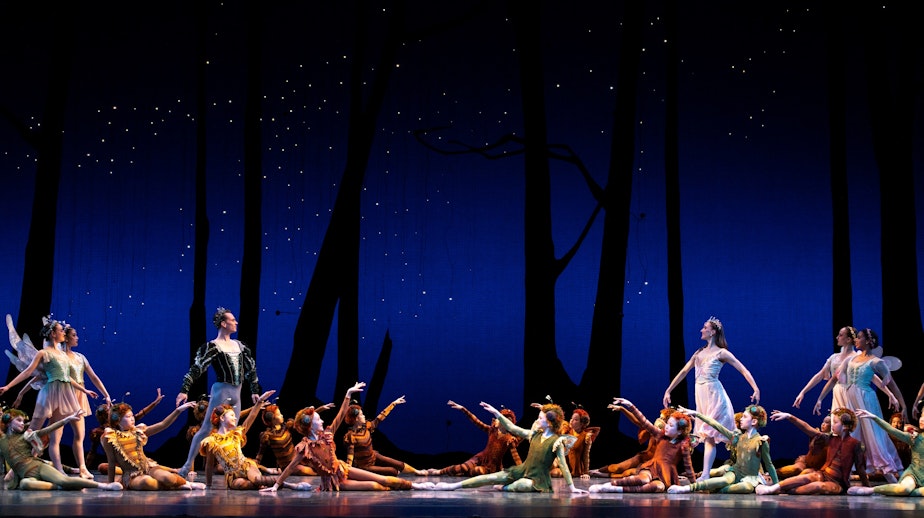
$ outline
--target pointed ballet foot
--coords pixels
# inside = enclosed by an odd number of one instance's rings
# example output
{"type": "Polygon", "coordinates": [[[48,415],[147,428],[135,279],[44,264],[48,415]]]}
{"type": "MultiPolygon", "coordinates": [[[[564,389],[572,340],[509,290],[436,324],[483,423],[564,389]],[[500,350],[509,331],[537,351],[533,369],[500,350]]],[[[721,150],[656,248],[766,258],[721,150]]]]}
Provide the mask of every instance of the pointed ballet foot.
{"type": "Polygon", "coordinates": [[[94,477],[88,470],[85,466],[81,466],[79,469],[79,477],[85,479],[89,480],[93,480],[95,478],[94,477]]]}
{"type": "Polygon", "coordinates": [[[675,494],[683,494],[691,492],[690,486],[671,485],[667,490],[668,493],[675,494]]]}
{"type": "Polygon", "coordinates": [[[872,487],[860,486],[852,486],[847,489],[847,495],[860,496],[866,496],[871,495],[875,492],[872,487]]]}
{"type": "Polygon", "coordinates": [[[194,482],[188,482],[182,486],[181,487],[182,489],[193,490],[205,490],[206,488],[205,484],[204,483],[194,482]]]}
{"type": "Polygon", "coordinates": [[[591,493],[621,493],[622,488],[609,483],[605,483],[601,484],[596,484],[592,485],[587,489],[591,493]]]}
{"type": "Polygon", "coordinates": [[[113,482],[111,483],[101,483],[97,486],[99,490],[114,491],[121,491],[123,488],[122,484],[118,482],[113,482]]]}
{"type": "Polygon", "coordinates": [[[757,486],[755,489],[755,494],[760,495],[771,495],[778,494],[780,488],[779,484],[767,485],[762,484],[757,486]]]}

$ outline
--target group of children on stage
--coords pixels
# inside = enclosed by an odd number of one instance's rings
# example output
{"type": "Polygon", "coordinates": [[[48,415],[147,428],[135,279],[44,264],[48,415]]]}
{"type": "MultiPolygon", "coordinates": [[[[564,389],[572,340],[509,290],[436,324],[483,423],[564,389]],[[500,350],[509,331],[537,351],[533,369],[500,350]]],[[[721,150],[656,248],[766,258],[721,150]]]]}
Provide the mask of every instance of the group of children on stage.
{"type": "Polygon", "coordinates": [[[0,424],[0,464],[6,474],[3,486],[22,489],[195,490],[211,487],[214,474],[221,473],[228,489],[274,492],[281,488],[296,490],[453,490],[490,485],[507,491],[552,492],[553,478],[562,477],[570,493],[643,492],[687,493],[696,491],[729,493],[786,494],[924,495],[924,451],[918,428],[902,426],[905,406],[873,330],[844,327],[837,336],[839,349],[799,394],[793,406],[798,407],[809,389],[827,379],[814,411],[820,415],[821,400],[831,391],[834,408],[817,429],[787,412],[768,413],[759,405],[760,391],[752,375],[728,349],[722,323],[714,317],[704,323],[700,336],[707,344],[695,352],[664,393],[663,409],[653,423],[627,398],[615,398],[609,408],[621,412],[639,427],[639,440],[648,446],[627,460],[591,470],[590,449],[601,428],[590,426],[590,414],[576,407],[569,419],[560,405],[533,403],[539,414],[530,428],[520,428],[511,410],[480,403],[493,418],[488,425],[463,406],[449,400],[449,406],[462,412],[488,436],[485,448],[461,464],[422,470],[381,454],[372,447],[372,432],[405,397],[397,398],[370,421],[352,398],[366,386],[360,382],[348,389],[335,417],[326,425],[319,414],[336,406],[305,407],[288,420],[269,399],[275,392],[261,389],[252,353],[246,345],[232,338],[238,324],[231,311],[219,307],[212,320],[219,334],[199,348],[176,399],[176,407],[163,421],[150,425],[135,423],[162,399],[159,388],[157,399],[136,414],[128,403],[113,403],[85,357],[75,351],[78,336],[73,327],[46,316],[42,330],[43,346],[36,351],[26,335],[21,339],[6,316],[15,355],[6,352],[21,374],[0,389],[0,395],[29,379],[14,405],[30,387],[39,390],[31,422],[22,410],[4,407],[0,424]],[[180,468],[167,468],[148,458],[143,451],[149,437],[169,427],[183,412],[191,409],[203,423],[189,432],[190,448],[186,462],[180,468]],[[758,431],[770,420],[789,420],[809,436],[809,450],[789,466],[774,467],[768,437],[758,431]],[[734,366],[753,388],[752,403],[736,414],[718,376],[725,363],[734,366]],[[84,417],[89,411],[88,397],[99,396],[84,384],[85,373],[106,399],[95,414],[101,425],[91,432],[91,451],[83,455],[84,417]],[[670,407],[670,393],[692,370],[695,375],[695,409],[670,407]],[[75,476],[66,475],[59,448],[62,429],[68,423],[74,429],[75,476]],[[206,401],[188,401],[188,388],[211,367],[217,378],[206,401]],[[255,459],[243,454],[248,432],[258,418],[265,425],[255,459]],[[881,388],[898,411],[899,422],[884,422],[874,386],[881,388]],[[717,443],[727,444],[730,458],[721,466],[713,467],[717,443]],[[704,448],[702,469],[696,477],[690,452],[701,444],[704,448]],[[343,424],[346,459],[338,459],[334,436],[343,424]],[[248,382],[254,407],[241,411],[241,387],[248,382]],[[572,478],[606,477],[608,481],[579,489],[572,478]],[[205,483],[196,482],[195,458],[204,457],[205,483]],[[872,487],[867,472],[881,473],[887,483],[872,487]],[[463,478],[455,482],[435,482],[415,477],[438,476],[463,478]],[[291,475],[317,478],[319,484],[287,481],[291,475]],[[90,465],[108,477],[106,482],[95,481],[86,464],[90,465]],[[529,446],[525,461],[519,456],[518,445],[525,440],[529,446]],[[46,447],[52,462],[40,459],[46,447]],[[97,445],[105,452],[105,463],[97,453],[97,445]],[[508,454],[514,464],[503,466],[508,454]]]}

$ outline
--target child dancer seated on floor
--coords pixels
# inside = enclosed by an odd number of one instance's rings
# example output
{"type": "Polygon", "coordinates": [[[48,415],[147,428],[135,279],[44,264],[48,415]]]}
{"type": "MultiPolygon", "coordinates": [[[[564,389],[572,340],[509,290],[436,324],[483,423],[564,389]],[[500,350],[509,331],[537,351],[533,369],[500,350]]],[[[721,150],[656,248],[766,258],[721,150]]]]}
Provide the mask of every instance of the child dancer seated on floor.
{"type": "MultiPolygon", "coordinates": [[[[206,486],[210,488],[217,461],[222,467],[228,489],[249,490],[274,485],[277,477],[264,475],[257,463],[243,454],[242,448],[246,442],[247,433],[258,415],[263,403],[276,391],[270,390],[260,396],[243,424],[239,426],[233,406],[226,404],[215,407],[211,416],[212,432],[200,443],[200,453],[206,460],[206,486]]],[[[293,484],[289,488],[307,491],[311,486],[297,486],[293,484]]]]}
{"type": "Polygon", "coordinates": [[[731,431],[713,419],[694,410],[679,407],[680,411],[687,415],[703,420],[706,424],[714,428],[728,439],[734,450],[736,461],[723,475],[706,479],[687,486],[673,485],[668,488],[668,493],[688,493],[694,491],[715,491],[734,494],[753,493],[757,486],[765,483],[761,473],[761,466],[765,469],[773,484],[779,483],[776,471],[771,461],[768,438],[759,434],[757,429],[766,425],[767,415],[764,409],[757,405],[748,405],[742,413],[739,429],[731,431]]]}
{"type": "MultiPolygon", "coordinates": [[[[900,476],[897,483],[885,484],[873,487],[853,486],[846,491],[848,495],[869,495],[873,493],[890,496],[911,496],[920,497],[924,496],[924,435],[917,432],[906,432],[895,428],[874,414],[862,409],[856,411],[857,417],[861,419],[871,419],[891,436],[896,438],[911,446],[912,454],[910,463],[900,476]]],[[[920,429],[924,429],[924,416],[920,416],[918,425],[920,429]]]]}
{"type": "MultiPolygon", "coordinates": [[[[319,474],[321,481],[319,490],[323,492],[330,491],[377,491],[423,489],[433,483],[416,483],[394,476],[386,476],[350,466],[344,461],[337,458],[333,435],[342,422],[350,405],[351,394],[362,390],[365,382],[358,382],[348,390],[340,409],[331,424],[325,427],[323,421],[314,407],[307,407],[296,413],[295,422],[296,430],[305,437],[295,446],[295,456],[272,486],[259,490],[263,492],[276,492],[280,486],[294,487],[284,481],[301,465],[307,465],[319,474]]],[[[295,484],[295,489],[300,489],[308,483],[295,484]]]]}
{"type": "Polygon", "coordinates": [[[652,458],[638,466],[636,474],[612,478],[610,482],[590,486],[590,492],[641,492],[645,493],[664,492],[668,486],[679,484],[678,464],[682,461],[687,479],[694,479],[691,455],[691,447],[688,434],[691,429],[691,418],[680,412],[674,412],[667,419],[664,426],[660,428],[648,421],[640,411],[630,401],[623,398],[614,398],[613,403],[607,407],[615,410],[619,408],[633,415],[634,419],[648,432],[656,444],[652,458]]]}
{"type": "Polygon", "coordinates": [[[477,476],[453,483],[441,482],[431,487],[436,490],[455,490],[461,488],[472,488],[488,485],[496,485],[505,491],[526,492],[552,492],[550,472],[553,462],[557,459],[562,470],[562,475],[570,493],[586,493],[586,490],[575,488],[566,458],[567,441],[574,439],[562,437],[561,433],[564,423],[564,413],[560,406],[553,404],[542,405],[538,419],[530,430],[523,429],[510,422],[496,408],[482,401],[481,406],[495,417],[508,432],[528,440],[530,445],[527,457],[523,464],[511,467],[495,473],[477,476]]]}
{"type": "Polygon", "coordinates": [[[83,410],[79,410],[44,428],[34,431],[25,429],[26,413],[16,409],[4,409],[0,422],[0,471],[5,471],[7,464],[11,470],[10,487],[17,487],[24,490],[52,490],[56,489],[77,490],[88,488],[97,488],[105,490],[122,490],[120,483],[100,483],[93,480],[79,477],[70,477],[62,473],[51,464],[33,455],[33,448],[40,452],[44,447],[43,438],[67,424],[82,418],[83,410]]]}
{"type": "MultiPolygon", "coordinates": [[[[463,463],[438,469],[427,469],[427,475],[442,475],[471,477],[496,472],[503,469],[503,461],[506,453],[509,452],[515,465],[523,464],[516,447],[522,439],[508,433],[501,427],[498,419],[492,419],[490,426],[484,423],[465,407],[450,400],[447,405],[461,411],[480,429],[489,435],[484,449],[463,463]]],[[[516,422],[516,414],[510,409],[502,408],[499,412],[511,422],[516,422]]]]}
{"type": "Polygon", "coordinates": [[[403,395],[395,400],[379,413],[377,417],[371,421],[366,420],[362,407],[357,404],[351,404],[348,409],[344,421],[349,428],[342,439],[348,448],[347,463],[351,466],[387,476],[396,476],[403,473],[419,475],[427,475],[426,471],[417,470],[405,462],[385,456],[375,450],[372,441],[372,434],[382,422],[398,404],[402,404],[406,402],[403,395]]]}
{"type": "Polygon", "coordinates": [[[762,495],[779,493],[807,495],[832,495],[843,494],[850,486],[851,471],[855,468],[865,486],[869,486],[866,470],[864,449],[859,440],[850,436],[851,431],[856,427],[857,421],[856,415],[850,409],[840,408],[832,412],[830,434],[818,431],[816,435],[826,435],[825,462],[819,469],[806,469],[798,475],[787,478],[776,484],[758,486],[754,492],[762,495]]]}
{"type": "Polygon", "coordinates": [[[114,469],[107,469],[108,481],[114,483],[117,472],[121,474],[121,481],[125,489],[139,490],[206,489],[204,484],[189,481],[177,474],[175,469],[166,468],[146,457],[143,449],[149,437],[166,429],[186,410],[195,406],[197,402],[188,402],[177,407],[163,420],[152,425],[136,424],[131,406],[126,403],[120,403],[113,405],[109,414],[109,426],[104,430],[101,441],[108,463],[114,469]]]}

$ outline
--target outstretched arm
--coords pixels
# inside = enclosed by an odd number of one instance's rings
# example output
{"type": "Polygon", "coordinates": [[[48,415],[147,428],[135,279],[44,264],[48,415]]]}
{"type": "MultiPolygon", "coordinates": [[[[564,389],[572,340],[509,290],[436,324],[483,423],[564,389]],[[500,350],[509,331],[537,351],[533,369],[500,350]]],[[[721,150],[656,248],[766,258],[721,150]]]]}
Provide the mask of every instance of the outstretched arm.
{"type": "Polygon", "coordinates": [[[804,433],[812,437],[820,433],[822,433],[820,429],[813,427],[803,420],[789,413],[788,413],[775,410],[771,412],[770,419],[774,421],[779,421],[785,419],[793,424],[804,433]]]}
{"type": "Polygon", "coordinates": [[[620,412],[624,415],[634,424],[641,429],[644,428],[643,423],[639,422],[633,412],[628,411],[625,407],[614,403],[611,403],[606,407],[614,411],[620,412]]]}
{"type": "Polygon", "coordinates": [[[821,415],[821,410],[822,402],[827,395],[831,390],[836,383],[840,374],[840,368],[837,374],[831,377],[823,388],[819,396],[813,409],[813,413],[816,415],[821,415]]]}
{"type": "Polygon", "coordinates": [[[923,382],[918,392],[913,403],[912,417],[917,421],[920,417],[920,410],[918,406],[924,396],[924,384],[923,382]]]}
{"type": "Polygon", "coordinates": [[[760,398],[760,391],[753,377],[749,371],[731,352],[724,348],[720,353],[719,358],[724,360],[727,363],[739,371],[752,388],[754,391],[750,399],[755,404],[759,404],[760,398]]]}
{"type": "Polygon", "coordinates": [[[376,418],[369,423],[371,425],[371,429],[377,428],[377,427],[390,413],[394,409],[396,405],[406,403],[405,396],[402,396],[396,399],[378,414],[376,418]]]}
{"type": "Polygon", "coordinates": [[[462,411],[469,419],[473,424],[486,433],[490,433],[491,429],[490,425],[486,424],[479,419],[471,412],[463,406],[458,404],[451,400],[447,404],[452,408],[462,411]]]}
{"type": "Polygon", "coordinates": [[[666,390],[663,397],[663,403],[664,407],[670,406],[671,401],[670,394],[673,389],[682,381],[694,366],[694,359],[697,353],[694,353],[682,369],[674,378],[666,390]]]}
{"type": "Polygon", "coordinates": [[[105,401],[107,404],[111,404],[111,399],[109,394],[104,385],[100,379],[96,374],[92,368],[89,361],[84,357],[85,372],[86,374],[97,388],[101,391],[105,401]]]}
{"type": "Polygon", "coordinates": [[[523,438],[527,438],[531,435],[531,430],[527,430],[518,426],[517,426],[504,416],[493,406],[485,402],[481,402],[480,405],[498,419],[499,425],[512,435],[523,438]]]}
{"type": "Polygon", "coordinates": [[[32,387],[32,383],[40,381],[40,376],[36,375],[27,383],[23,387],[18,394],[12,405],[13,408],[19,408],[20,405],[24,396],[32,387]]]}
{"type": "Polygon", "coordinates": [[[36,431],[35,433],[40,436],[48,435],[49,433],[62,427],[67,423],[81,419],[84,415],[84,411],[81,409],[53,423],[46,427],[36,431]]]}
{"type": "Polygon", "coordinates": [[[245,431],[248,431],[260,413],[259,410],[267,399],[277,391],[274,390],[268,390],[259,396],[256,403],[248,414],[246,419],[242,425],[245,431]]]}
{"type": "Polygon", "coordinates": [[[732,439],[734,435],[733,432],[724,427],[724,426],[713,419],[696,411],[681,406],[677,408],[682,413],[701,420],[718,431],[727,438],[732,439]]]}
{"type": "Polygon", "coordinates": [[[798,409],[806,393],[823,380],[828,379],[828,362],[826,362],[824,366],[814,375],[802,389],[797,396],[792,406],[798,409]]]}
{"type": "Polygon", "coordinates": [[[18,375],[5,386],[0,386],[0,396],[6,392],[12,387],[17,385],[31,376],[45,356],[43,350],[39,350],[36,354],[29,366],[18,375]]]}
{"type": "Polygon", "coordinates": [[[857,409],[855,412],[858,418],[867,418],[871,419],[879,426],[889,434],[907,444],[913,444],[914,439],[913,435],[905,431],[896,429],[887,422],[874,414],[862,409],[857,409]]]}
{"type": "Polygon", "coordinates": [[[157,388],[157,396],[154,401],[153,401],[135,414],[135,419],[138,420],[142,418],[153,410],[161,401],[164,397],[161,392],[161,388],[157,388]]]}
{"type": "Polygon", "coordinates": [[[365,382],[357,382],[354,386],[348,389],[345,396],[338,413],[328,426],[333,433],[336,433],[339,427],[345,418],[350,405],[352,395],[358,392],[362,392],[365,382]]]}
{"type": "Polygon", "coordinates": [[[654,437],[658,437],[661,435],[661,431],[654,424],[649,421],[633,403],[626,399],[622,398],[614,398],[614,405],[623,408],[626,415],[632,415],[631,419],[638,424],[639,427],[646,430],[654,437]]]}
{"type": "Polygon", "coordinates": [[[198,402],[188,402],[176,408],[161,421],[152,425],[146,427],[145,431],[146,435],[150,436],[162,431],[168,427],[185,411],[196,406],[198,402]]]}

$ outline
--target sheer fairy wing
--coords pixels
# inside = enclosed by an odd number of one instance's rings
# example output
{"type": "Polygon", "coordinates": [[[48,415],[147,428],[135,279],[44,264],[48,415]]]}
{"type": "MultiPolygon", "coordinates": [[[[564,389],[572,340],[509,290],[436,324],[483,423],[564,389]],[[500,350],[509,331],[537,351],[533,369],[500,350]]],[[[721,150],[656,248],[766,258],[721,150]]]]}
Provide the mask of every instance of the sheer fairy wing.
{"type": "MultiPolygon", "coordinates": [[[[6,321],[9,334],[9,338],[11,346],[16,354],[6,349],[4,352],[14,366],[21,372],[25,370],[32,362],[38,352],[27,333],[21,337],[16,330],[11,315],[6,314],[6,321]]],[[[38,391],[45,383],[40,378],[31,383],[32,387],[38,391]]]]}
{"type": "Polygon", "coordinates": [[[7,314],[6,321],[9,333],[9,340],[15,354],[8,350],[4,351],[11,362],[20,371],[25,370],[33,360],[37,352],[27,334],[25,340],[18,334],[13,323],[11,315],[7,314]]]}
{"type": "Polygon", "coordinates": [[[577,437],[568,433],[567,435],[563,435],[560,439],[563,446],[566,456],[571,450],[577,441],[577,437]]]}
{"type": "Polygon", "coordinates": [[[892,356],[883,356],[881,359],[888,367],[890,371],[895,371],[901,368],[903,362],[899,358],[892,356]]]}

